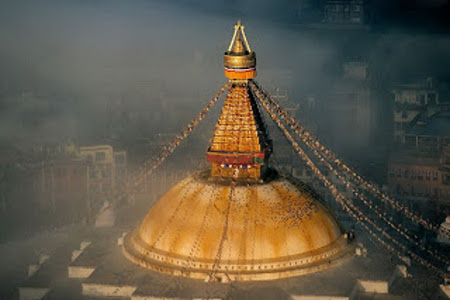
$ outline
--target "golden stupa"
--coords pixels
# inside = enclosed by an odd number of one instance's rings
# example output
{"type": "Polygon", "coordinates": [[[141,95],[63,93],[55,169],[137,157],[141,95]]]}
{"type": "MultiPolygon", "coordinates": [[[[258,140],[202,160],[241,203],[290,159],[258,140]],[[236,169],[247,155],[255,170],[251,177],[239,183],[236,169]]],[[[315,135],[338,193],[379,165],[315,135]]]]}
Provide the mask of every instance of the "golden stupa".
{"type": "Polygon", "coordinates": [[[272,149],[272,144],[268,137],[255,100],[247,82],[256,76],[256,64],[255,53],[251,51],[244,33],[244,28],[238,21],[228,51],[224,53],[225,75],[230,79],[229,90],[206,158],[211,164],[211,169],[185,178],[173,187],[151,208],[141,225],[125,237],[123,248],[124,255],[133,262],[143,267],[168,274],[199,279],[207,281],[266,280],[302,275],[326,269],[353,253],[353,246],[346,238],[333,216],[318,200],[308,188],[279,175],[267,165],[272,149]]]}

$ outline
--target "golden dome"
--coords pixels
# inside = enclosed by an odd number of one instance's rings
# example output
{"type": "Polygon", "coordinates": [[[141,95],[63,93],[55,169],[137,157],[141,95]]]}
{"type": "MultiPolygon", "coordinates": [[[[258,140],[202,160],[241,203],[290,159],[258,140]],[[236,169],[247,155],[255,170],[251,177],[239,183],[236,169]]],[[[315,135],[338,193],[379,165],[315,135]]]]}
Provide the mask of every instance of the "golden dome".
{"type": "Polygon", "coordinates": [[[126,237],[123,250],[126,256],[135,263],[144,267],[166,273],[205,280],[266,280],[306,274],[328,268],[341,258],[346,257],[354,250],[344,237],[340,228],[332,216],[316,199],[307,188],[295,184],[285,178],[279,177],[260,184],[252,184],[232,185],[207,179],[207,173],[187,177],[172,188],[151,208],[140,227],[126,237]]]}

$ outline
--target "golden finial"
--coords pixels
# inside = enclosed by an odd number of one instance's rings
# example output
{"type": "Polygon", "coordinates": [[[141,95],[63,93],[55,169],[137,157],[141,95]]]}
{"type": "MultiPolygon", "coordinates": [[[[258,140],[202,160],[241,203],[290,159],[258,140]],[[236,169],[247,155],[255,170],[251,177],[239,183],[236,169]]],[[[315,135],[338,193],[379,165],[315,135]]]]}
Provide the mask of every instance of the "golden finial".
{"type": "MultiPolygon", "coordinates": [[[[228,48],[228,52],[231,52],[233,48],[233,45],[238,43],[238,40],[242,45],[242,39],[245,44],[245,48],[243,44],[242,47],[245,50],[242,50],[236,53],[242,53],[246,51],[250,53],[252,52],[247,40],[244,30],[245,27],[241,24],[241,20],[239,18],[237,22],[237,25],[233,26],[235,27],[234,33],[228,48]]],[[[242,48],[238,45],[234,47],[238,49],[242,48]]]]}
{"type": "Polygon", "coordinates": [[[245,49],[246,50],[243,44],[240,32],[238,31],[234,45],[232,52],[236,54],[240,54],[245,53],[245,49]]]}
{"type": "Polygon", "coordinates": [[[244,27],[239,19],[234,27],[234,30],[232,38],[228,48],[224,55],[225,76],[233,80],[247,80],[256,76],[256,60],[255,53],[251,49],[248,43],[247,39],[245,35],[244,27]]]}

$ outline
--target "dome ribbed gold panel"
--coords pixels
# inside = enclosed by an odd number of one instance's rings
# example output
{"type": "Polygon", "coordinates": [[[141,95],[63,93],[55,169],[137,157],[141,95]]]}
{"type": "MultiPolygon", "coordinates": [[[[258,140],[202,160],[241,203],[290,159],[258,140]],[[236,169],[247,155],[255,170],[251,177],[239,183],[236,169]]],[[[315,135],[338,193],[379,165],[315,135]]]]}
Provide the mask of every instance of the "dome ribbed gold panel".
{"type": "Polygon", "coordinates": [[[305,274],[328,268],[341,258],[348,256],[353,250],[344,238],[338,225],[326,209],[306,190],[282,178],[275,179],[267,183],[237,186],[215,183],[197,175],[182,180],[164,195],[149,212],[141,226],[126,238],[124,245],[124,251],[127,257],[136,263],[147,268],[171,274],[207,280],[265,280],[305,274]]]}

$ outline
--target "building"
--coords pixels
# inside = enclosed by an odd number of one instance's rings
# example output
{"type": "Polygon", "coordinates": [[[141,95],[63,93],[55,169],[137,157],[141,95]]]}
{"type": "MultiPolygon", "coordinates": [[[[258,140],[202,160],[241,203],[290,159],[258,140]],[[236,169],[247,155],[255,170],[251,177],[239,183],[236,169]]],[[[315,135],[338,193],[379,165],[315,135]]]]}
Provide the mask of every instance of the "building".
{"type": "Polygon", "coordinates": [[[397,144],[401,144],[405,143],[405,134],[417,120],[422,115],[434,111],[430,108],[439,104],[439,93],[433,79],[432,78],[428,78],[423,81],[409,84],[403,84],[399,85],[393,90],[394,98],[394,139],[397,144]]]}
{"type": "Polygon", "coordinates": [[[34,202],[41,210],[48,211],[50,216],[55,216],[55,224],[64,224],[91,220],[102,206],[112,195],[116,186],[122,186],[127,178],[127,156],[126,151],[120,151],[114,152],[112,146],[106,145],[78,147],[72,143],[63,143],[61,144],[34,145],[30,154],[31,161],[22,162],[24,170],[22,178],[26,176],[28,184],[21,189],[25,191],[32,191],[34,202]]]}
{"type": "Polygon", "coordinates": [[[391,156],[388,167],[388,185],[391,193],[403,200],[420,206],[423,201],[434,203],[438,212],[441,206],[446,211],[450,209],[450,147],[445,147],[439,154],[435,153],[413,152],[399,152],[391,156]]]}
{"type": "Polygon", "coordinates": [[[363,24],[367,23],[367,6],[366,1],[362,0],[326,0],[324,7],[324,13],[323,22],[327,23],[338,24],[363,24]]]}
{"type": "Polygon", "coordinates": [[[402,148],[430,153],[440,153],[442,149],[450,145],[450,111],[441,110],[428,117],[422,115],[415,119],[417,120],[409,125],[409,129],[402,134],[403,143],[402,148]]]}
{"type": "Polygon", "coordinates": [[[396,150],[391,156],[388,167],[388,182],[389,190],[398,197],[413,204],[418,202],[429,201],[436,204],[438,209],[442,205],[447,211],[450,201],[448,178],[449,174],[448,163],[448,154],[450,143],[450,112],[447,103],[441,99],[440,92],[432,78],[427,79],[417,83],[399,85],[394,91],[394,137],[396,144],[396,150]]]}
{"type": "Polygon", "coordinates": [[[40,205],[46,207],[51,210],[56,217],[56,224],[62,224],[73,223],[89,219],[91,212],[88,189],[88,164],[84,159],[80,158],[63,157],[50,160],[42,161],[41,165],[37,173],[37,178],[34,185],[36,194],[36,198],[40,205]]]}
{"type": "Polygon", "coordinates": [[[391,158],[389,165],[388,184],[392,193],[398,196],[420,199],[449,202],[448,170],[441,163],[444,158],[438,157],[427,157],[416,155],[411,155],[401,154],[391,158]]]}
{"type": "Polygon", "coordinates": [[[361,152],[360,149],[368,149],[373,145],[376,125],[376,113],[378,110],[378,104],[371,90],[368,75],[368,63],[359,62],[348,62],[342,65],[342,74],[336,81],[330,90],[326,104],[323,109],[323,120],[320,129],[329,142],[337,151],[355,154],[355,152],[361,152]]]}
{"type": "Polygon", "coordinates": [[[128,176],[127,165],[128,165],[127,160],[127,152],[125,151],[115,151],[114,154],[114,166],[115,170],[114,174],[115,182],[115,186],[118,187],[122,186],[127,183],[126,182],[128,176]]]}
{"type": "Polygon", "coordinates": [[[33,232],[40,229],[87,221],[91,215],[91,209],[89,201],[87,186],[87,164],[85,160],[75,155],[73,144],[67,144],[31,146],[27,145],[13,145],[10,150],[15,149],[14,155],[10,157],[10,161],[0,163],[1,178],[0,191],[0,205],[1,219],[6,223],[2,224],[10,228],[11,232],[17,231],[19,235],[33,232]],[[19,215],[27,220],[28,225],[13,223],[13,217],[19,215]],[[25,229],[26,225],[32,228],[25,229]]]}
{"type": "MultiPolygon", "coordinates": [[[[415,201],[419,200],[435,202],[438,207],[443,205],[446,210],[450,206],[449,181],[449,160],[450,138],[450,113],[444,104],[439,104],[437,91],[433,89],[414,89],[397,93],[400,107],[412,109],[405,113],[406,118],[397,112],[393,115],[400,121],[396,131],[398,142],[397,149],[391,156],[388,168],[388,184],[391,192],[407,201],[415,201]]],[[[428,87],[432,86],[431,81],[428,87]]]]}
{"type": "Polygon", "coordinates": [[[93,209],[98,209],[103,205],[104,201],[109,199],[113,194],[115,187],[120,185],[126,181],[127,177],[127,157],[125,151],[114,152],[112,145],[95,145],[93,146],[84,146],[79,148],[79,156],[85,159],[88,165],[88,174],[87,181],[91,205],[93,209]]]}

